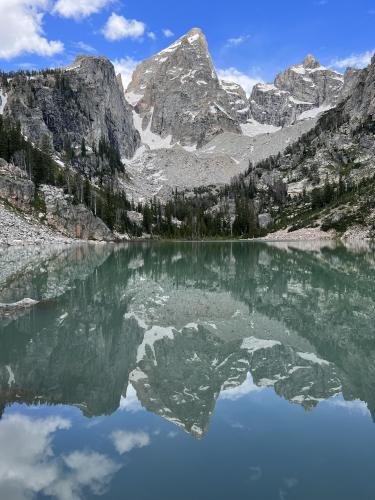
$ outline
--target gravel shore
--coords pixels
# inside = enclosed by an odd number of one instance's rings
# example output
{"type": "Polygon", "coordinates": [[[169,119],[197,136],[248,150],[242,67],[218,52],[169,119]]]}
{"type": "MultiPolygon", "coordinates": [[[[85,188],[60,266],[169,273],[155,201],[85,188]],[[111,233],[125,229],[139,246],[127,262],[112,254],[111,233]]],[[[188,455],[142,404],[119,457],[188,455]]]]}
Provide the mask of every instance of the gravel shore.
{"type": "Polygon", "coordinates": [[[325,232],[318,228],[303,228],[289,233],[287,229],[280,230],[276,232],[268,234],[268,235],[259,239],[266,241],[304,241],[327,240],[332,240],[337,238],[336,232],[332,231],[325,232]]]}
{"type": "Polygon", "coordinates": [[[4,204],[0,202],[0,246],[11,246],[34,245],[39,245],[45,243],[73,243],[75,240],[68,238],[39,222],[34,218],[30,216],[8,208],[4,204]]]}

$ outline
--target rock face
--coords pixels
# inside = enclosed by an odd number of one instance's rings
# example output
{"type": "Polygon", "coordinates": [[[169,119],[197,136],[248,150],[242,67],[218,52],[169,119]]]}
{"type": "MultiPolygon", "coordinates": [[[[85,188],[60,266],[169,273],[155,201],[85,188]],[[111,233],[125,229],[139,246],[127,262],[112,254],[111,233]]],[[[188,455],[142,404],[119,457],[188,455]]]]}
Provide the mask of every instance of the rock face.
{"type": "MultiPolygon", "coordinates": [[[[371,238],[374,232],[375,212],[372,200],[373,196],[375,153],[374,133],[375,129],[375,57],[373,57],[371,64],[359,72],[351,71],[345,92],[351,87],[349,94],[340,101],[337,106],[323,114],[312,129],[284,151],[272,164],[273,173],[279,172],[287,182],[289,194],[301,194],[304,190],[308,192],[318,187],[323,188],[327,180],[331,185],[338,186],[341,182],[352,191],[348,202],[341,197],[341,204],[325,210],[321,222],[321,227],[325,232],[333,229],[344,235],[349,228],[354,227],[356,232],[371,238]],[[359,185],[358,191],[352,188],[359,185]]],[[[307,227],[313,227],[313,223],[310,219],[307,227]]],[[[298,209],[294,212],[298,217],[298,209]]],[[[298,224],[293,226],[298,230],[298,224]]]]}
{"type": "Polygon", "coordinates": [[[279,126],[291,125],[302,113],[322,106],[335,105],[338,101],[344,80],[341,74],[324,67],[312,56],[308,55],[301,64],[292,66],[277,76],[273,84],[258,84],[254,86],[250,100],[251,113],[253,118],[261,123],[279,126]]]}
{"type": "Polygon", "coordinates": [[[47,185],[41,186],[38,195],[42,194],[42,203],[45,207],[45,215],[43,212],[44,208],[40,206],[40,220],[36,221],[32,216],[32,209],[36,191],[34,183],[28,179],[26,174],[20,169],[6,162],[0,158],[0,198],[6,201],[13,206],[28,214],[11,212],[0,205],[0,243],[10,244],[39,243],[47,241],[62,241],[67,240],[63,236],[71,238],[112,241],[116,238],[106,225],[87,208],[81,204],[74,204],[71,196],[65,195],[62,189],[47,185]],[[51,227],[60,233],[52,232],[51,227]],[[49,227],[40,222],[48,223],[49,227]]]}
{"type": "Polygon", "coordinates": [[[0,198],[7,200],[10,203],[21,209],[29,209],[35,192],[35,187],[33,182],[29,180],[24,172],[20,169],[12,165],[10,165],[4,160],[0,158],[0,198]]]}
{"type": "Polygon", "coordinates": [[[245,123],[249,120],[250,116],[250,108],[248,100],[246,94],[245,90],[238,84],[234,82],[222,81],[221,82],[222,86],[228,95],[232,111],[237,117],[237,120],[241,123],[245,123]]]}
{"type": "Polygon", "coordinates": [[[357,82],[357,79],[361,73],[361,69],[353,68],[350,67],[346,69],[344,76],[344,84],[342,90],[341,89],[340,99],[344,99],[350,96],[357,82]]]}
{"type": "Polygon", "coordinates": [[[48,224],[69,237],[87,240],[114,241],[115,239],[112,233],[102,220],[98,218],[88,209],[83,204],[73,205],[70,195],[65,195],[62,189],[51,186],[44,185],[40,187],[43,194],[46,207],[46,217],[48,224]]]}
{"type": "Polygon", "coordinates": [[[122,89],[117,81],[113,66],[108,59],[101,57],[78,56],[72,65],[62,69],[45,72],[32,76],[18,74],[9,82],[7,92],[7,105],[4,112],[20,122],[23,134],[38,145],[43,135],[48,135],[56,151],[62,151],[67,140],[74,147],[79,147],[83,138],[89,146],[98,144],[100,138],[104,137],[122,156],[131,157],[139,145],[139,136],[134,127],[130,108],[125,99],[122,89]]]}
{"type": "Polygon", "coordinates": [[[351,78],[350,75],[348,84],[350,85],[350,79],[352,88],[348,99],[344,107],[344,112],[351,117],[352,121],[354,117],[357,120],[366,120],[370,119],[373,122],[375,118],[375,55],[374,55],[370,64],[368,67],[355,74],[354,80],[353,77],[353,70],[351,70],[351,78]]]}
{"type": "Polygon", "coordinates": [[[138,122],[143,142],[147,144],[150,134],[163,139],[166,146],[178,143],[184,146],[201,146],[216,135],[226,131],[240,133],[241,131],[227,93],[221,86],[209,54],[206,40],[200,29],[194,29],[164,50],[137,66],[126,92],[127,99],[134,108],[136,121],[138,122]]]}

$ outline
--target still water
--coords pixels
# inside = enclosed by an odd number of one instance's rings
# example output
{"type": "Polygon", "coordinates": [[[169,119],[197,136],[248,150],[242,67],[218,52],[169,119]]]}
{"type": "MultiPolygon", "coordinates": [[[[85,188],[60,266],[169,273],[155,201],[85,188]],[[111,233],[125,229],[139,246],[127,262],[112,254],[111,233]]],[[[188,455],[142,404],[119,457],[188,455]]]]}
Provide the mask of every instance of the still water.
{"type": "Polygon", "coordinates": [[[0,303],[12,303],[28,297],[39,302],[29,309],[2,309],[0,319],[0,500],[48,499],[177,500],[374,500],[375,492],[375,251],[364,247],[247,243],[139,243],[118,247],[110,245],[0,250],[0,303]]]}

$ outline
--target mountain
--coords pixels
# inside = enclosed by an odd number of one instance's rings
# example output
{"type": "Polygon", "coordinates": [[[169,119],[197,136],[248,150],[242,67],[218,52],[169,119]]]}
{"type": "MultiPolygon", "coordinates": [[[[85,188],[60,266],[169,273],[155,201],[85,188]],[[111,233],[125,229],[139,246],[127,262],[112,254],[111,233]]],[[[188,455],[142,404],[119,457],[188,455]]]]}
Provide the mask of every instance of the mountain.
{"type": "Polygon", "coordinates": [[[247,123],[250,117],[250,106],[245,91],[238,83],[226,81],[221,80],[221,84],[223,88],[227,93],[229,98],[229,102],[232,110],[235,115],[240,123],[247,123]]]}
{"type": "Polygon", "coordinates": [[[201,30],[195,28],[164,50],[138,65],[134,72],[132,79],[126,91],[126,97],[134,109],[134,118],[145,144],[149,143],[153,136],[158,136],[156,144],[160,147],[176,144],[191,147],[200,147],[217,135],[225,131],[241,133],[238,123],[227,93],[222,87],[209,54],[207,42],[201,30]]]}
{"type": "Polygon", "coordinates": [[[272,229],[297,227],[302,224],[331,227],[325,213],[318,216],[319,209],[346,193],[361,209],[348,207],[331,214],[346,222],[333,222],[336,229],[348,228],[354,222],[371,230],[373,217],[370,206],[363,210],[363,201],[369,206],[370,184],[354,195],[354,186],[371,178],[374,154],[372,137],[373,119],[371,114],[374,88],[367,80],[367,70],[348,69],[344,76],[323,66],[311,55],[278,75],[273,84],[256,84],[249,99],[238,83],[219,80],[203,33],[196,27],[167,48],[138,65],[126,91],[110,60],[103,57],[80,56],[68,67],[37,72],[0,73],[0,155],[7,163],[6,173],[0,171],[0,185],[8,202],[54,226],[68,236],[114,239],[107,229],[139,236],[144,231],[186,237],[213,236],[214,228],[222,235],[256,236],[272,229]],[[233,234],[233,225],[245,208],[256,215],[255,230],[244,233],[239,229],[233,234]],[[142,222],[155,197],[160,209],[154,207],[151,226],[142,222]],[[88,221],[89,231],[82,231],[82,221],[88,221]],[[105,222],[106,228],[84,208],[105,222]],[[32,181],[31,191],[26,189],[27,179],[32,181]],[[22,200],[25,192],[29,202],[22,200]],[[25,178],[20,180],[19,169],[25,178]],[[199,225],[193,230],[195,219],[199,225]]]}
{"type": "Polygon", "coordinates": [[[301,64],[294,65],[278,75],[273,84],[258,84],[254,86],[250,99],[251,115],[257,122],[278,126],[285,126],[294,123],[299,116],[308,111],[325,106],[327,108],[336,104],[345,81],[341,74],[323,67],[312,55],[308,55],[301,64]]]}
{"type": "Polygon", "coordinates": [[[59,69],[29,74],[17,73],[8,78],[6,85],[2,85],[2,91],[7,100],[2,114],[19,122],[24,135],[35,144],[40,144],[42,136],[47,136],[56,151],[62,153],[69,143],[73,148],[80,148],[83,138],[89,148],[103,138],[122,156],[132,157],[139,144],[139,135],[134,126],[131,110],[124,97],[123,90],[117,81],[113,65],[105,57],[78,56],[72,65],[59,69]]]}
{"type": "Polygon", "coordinates": [[[288,191],[292,197],[288,206],[283,208],[281,216],[289,219],[289,231],[305,227],[321,227],[326,231],[333,229],[350,237],[354,234],[367,237],[374,234],[375,216],[373,197],[375,182],[375,144],[374,140],[375,126],[375,57],[373,56],[370,66],[362,70],[347,70],[347,83],[343,90],[343,96],[339,103],[320,117],[314,127],[286,149],[284,153],[255,167],[254,174],[258,168],[262,171],[272,168],[273,172],[281,174],[287,182],[288,191]]]}

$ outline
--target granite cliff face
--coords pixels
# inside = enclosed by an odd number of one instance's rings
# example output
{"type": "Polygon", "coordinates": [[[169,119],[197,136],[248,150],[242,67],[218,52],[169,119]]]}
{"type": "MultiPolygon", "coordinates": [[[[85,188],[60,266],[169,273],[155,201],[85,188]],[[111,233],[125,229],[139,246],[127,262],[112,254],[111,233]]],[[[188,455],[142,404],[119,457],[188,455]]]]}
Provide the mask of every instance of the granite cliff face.
{"type": "Polygon", "coordinates": [[[9,82],[6,91],[7,100],[3,115],[10,116],[20,122],[23,134],[37,145],[44,135],[48,136],[56,151],[60,153],[68,142],[74,148],[79,148],[83,138],[88,146],[96,145],[103,136],[115,150],[125,157],[132,157],[139,144],[139,136],[134,127],[130,108],[124,97],[123,91],[117,80],[113,66],[108,59],[101,57],[78,56],[72,65],[61,69],[48,71],[31,76],[16,74],[9,82]]]}
{"type": "Polygon", "coordinates": [[[250,116],[250,106],[245,91],[239,84],[232,82],[222,80],[221,84],[225,91],[227,92],[232,111],[236,114],[237,120],[241,123],[245,123],[249,120],[250,116]]]}
{"type": "Polygon", "coordinates": [[[4,160],[0,158],[0,198],[7,201],[13,205],[21,209],[29,209],[35,194],[35,186],[33,182],[29,180],[25,172],[17,167],[10,165],[4,160]]]}
{"type": "Polygon", "coordinates": [[[43,185],[40,190],[43,195],[46,211],[46,222],[61,233],[68,237],[86,240],[115,241],[114,235],[102,220],[94,215],[84,204],[77,204],[73,203],[73,197],[65,194],[62,189],[53,186],[43,185]]]}
{"type": "Polygon", "coordinates": [[[312,56],[308,55],[301,64],[292,66],[277,76],[273,84],[258,84],[254,86],[250,99],[251,113],[253,118],[261,123],[269,124],[277,126],[291,125],[301,114],[310,110],[324,106],[333,106],[338,101],[344,80],[341,74],[324,67],[312,56]]]}
{"type": "Polygon", "coordinates": [[[177,143],[190,147],[200,147],[213,137],[225,131],[240,133],[240,129],[227,93],[221,85],[210,57],[206,40],[200,29],[194,29],[164,50],[137,66],[126,92],[126,98],[134,108],[134,115],[144,143],[148,144],[151,134],[164,140],[158,143],[159,147],[165,145],[166,147],[177,143]]]}

